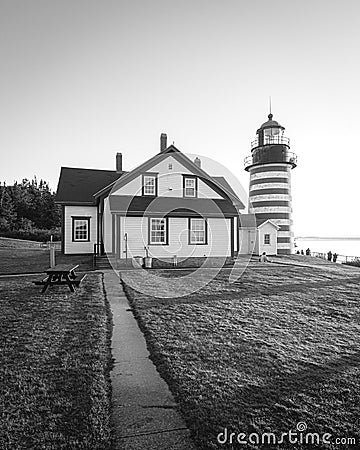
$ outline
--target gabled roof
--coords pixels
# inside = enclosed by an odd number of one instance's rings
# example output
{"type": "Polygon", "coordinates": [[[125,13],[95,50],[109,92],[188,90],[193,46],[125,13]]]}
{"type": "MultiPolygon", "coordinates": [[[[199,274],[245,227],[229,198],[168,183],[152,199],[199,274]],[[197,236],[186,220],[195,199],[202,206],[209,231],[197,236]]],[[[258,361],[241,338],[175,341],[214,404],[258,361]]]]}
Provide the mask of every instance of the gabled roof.
{"type": "Polygon", "coordinates": [[[95,205],[97,200],[93,197],[95,192],[115,181],[126,172],[117,172],[113,170],[102,170],[62,167],[58,184],[55,200],[58,204],[77,205],[83,204],[86,205],[95,205]]]}
{"type": "Polygon", "coordinates": [[[233,190],[224,177],[210,176],[173,145],[170,145],[166,150],[157,154],[130,172],[117,172],[113,170],[104,170],[62,167],[58,184],[57,193],[55,199],[56,203],[70,205],[96,205],[98,196],[107,195],[113,190],[123,186],[167,157],[169,153],[188,169],[222,196],[230,200],[237,209],[244,209],[244,205],[233,190]]]}
{"type": "Polygon", "coordinates": [[[259,228],[263,226],[268,223],[275,227],[275,228],[280,229],[280,228],[276,223],[269,219],[268,219],[264,221],[259,225],[258,224],[258,228],[259,228]]]}
{"type": "Polygon", "coordinates": [[[232,188],[225,178],[222,176],[212,176],[211,178],[213,179],[225,189],[223,190],[225,190],[233,194],[233,196],[238,197],[237,195],[232,188]]]}
{"type": "Polygon", "coordinates": [[[174,145],[170,145],[166,150],[157,154],[130,172],[128,172],[124,175],[111,186],[107,186],[96,193],[95,196],[101,195],[106,191],[110,189],[115,190],[122,187],[134,179],[142,173],[148,171],[149,169],[163,160],[170,154],[183,165],[221,195],[227,198],[239,209],[244,209],[244,205],[223,177],[212,177],[199,167],[185,155],[178,150],[174,145]]]}

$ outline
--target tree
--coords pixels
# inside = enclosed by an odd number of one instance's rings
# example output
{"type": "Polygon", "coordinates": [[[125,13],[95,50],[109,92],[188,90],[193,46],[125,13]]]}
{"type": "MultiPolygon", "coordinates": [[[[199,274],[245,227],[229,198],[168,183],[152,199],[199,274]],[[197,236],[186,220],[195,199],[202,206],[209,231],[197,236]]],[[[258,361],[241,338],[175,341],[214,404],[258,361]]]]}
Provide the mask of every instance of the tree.
{"type": "Polygon", "coordinates": [[[50,230],[60,226],[60,210],[59,206],[55,204],[55,194],[51,191],[47,182],[41,179],[39,184],[35,176],[33,180],[23,179],[21,183],[15,182],[13,186],[0,185],[0,231],[23,230],[28,232],[35,230],[50,230]]]}
{"type": "Polygon", "coordinates": [[[6,185],[5,184],[2,186],[0,182],[0,229],[5,231],[12,230],[16,222],[17,217],[14,206],[12,198],[6,185]]]}

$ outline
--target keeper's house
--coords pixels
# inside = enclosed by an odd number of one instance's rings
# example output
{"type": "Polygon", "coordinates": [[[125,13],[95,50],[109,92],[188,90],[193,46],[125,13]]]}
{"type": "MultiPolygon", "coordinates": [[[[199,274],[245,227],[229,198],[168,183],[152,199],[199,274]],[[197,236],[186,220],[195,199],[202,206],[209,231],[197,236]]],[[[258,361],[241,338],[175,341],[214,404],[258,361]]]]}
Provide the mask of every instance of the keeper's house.
{"type": "Polygon", "coordinates": [[[56,202],[62,205],[62,251],[66,254],[92,253],[96,243],[96,248],[118,259],[149,255],[161,259],[172,259],[175,255],[182,260],[191,257],[233,257],[239,252],[238,214],[240,209],[244,209],[244,205],[223,177],[211,177],[201,167],[201,162],[198,158],[193,162],[173,145],[167,147],[165,134],[161,134],[160,152],[130,172],[123,172],[122,167],[122,155],[118,153],[116,160],[116,171],[94,170],[62,167],[56,197],[56,202]]]}

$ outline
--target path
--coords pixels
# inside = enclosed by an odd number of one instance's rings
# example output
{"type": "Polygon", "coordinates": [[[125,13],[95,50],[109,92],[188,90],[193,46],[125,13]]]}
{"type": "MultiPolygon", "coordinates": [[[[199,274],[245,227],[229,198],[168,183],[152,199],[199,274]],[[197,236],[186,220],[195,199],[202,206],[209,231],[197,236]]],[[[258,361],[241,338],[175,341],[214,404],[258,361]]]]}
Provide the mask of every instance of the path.
{"type": "Polygon", "coordinates": [[[189,431],[177,410],[177,405],[165,381],[161,378],[150,358],[144,337],[137,324],[118,278],[114,271],[104,271],[104,279],[106,294],[111,306],[114,325],[112,339],[112,353],[114,360],[114,368],[111,373],[113,408],[113,421],[115,440],[114,450],[166,450],[196,450],[191,440],[189,431]]]}

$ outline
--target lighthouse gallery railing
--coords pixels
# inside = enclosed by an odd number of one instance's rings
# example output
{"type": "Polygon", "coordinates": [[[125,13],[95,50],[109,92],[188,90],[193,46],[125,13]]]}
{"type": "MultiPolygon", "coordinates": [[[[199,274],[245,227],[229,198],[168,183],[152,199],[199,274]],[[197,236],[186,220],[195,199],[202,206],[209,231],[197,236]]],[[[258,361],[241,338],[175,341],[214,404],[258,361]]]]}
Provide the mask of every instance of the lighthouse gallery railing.
{"type": "MultiPolygon", "coordinates": [[[[264,136],[264,141],[263,145],[279,144],[284,145],[290,146],[290,139],[287,137],[280,135],[276,135],[272,136],[264,136]]],[[[259,146],[259,140],[257,137],[255,140],[251,142],[251,149],[253,149],[259,146]]]]}
{"type": "Polygon", "coordinates": [[[267,163],[272,162],[277,163],[275,162],[282,163],[287,163],[292,164],[294,168],[297,164],[297,156],[295,153],[291,152],[285,152],[278,157],[276,158],[270,158],[272,159],[268,161],[267,162],[266,157],[262,157],[259,161],[254,155],[247,156],[244,160],[244,167],[247,168],[253,165],[267,163]]]}

